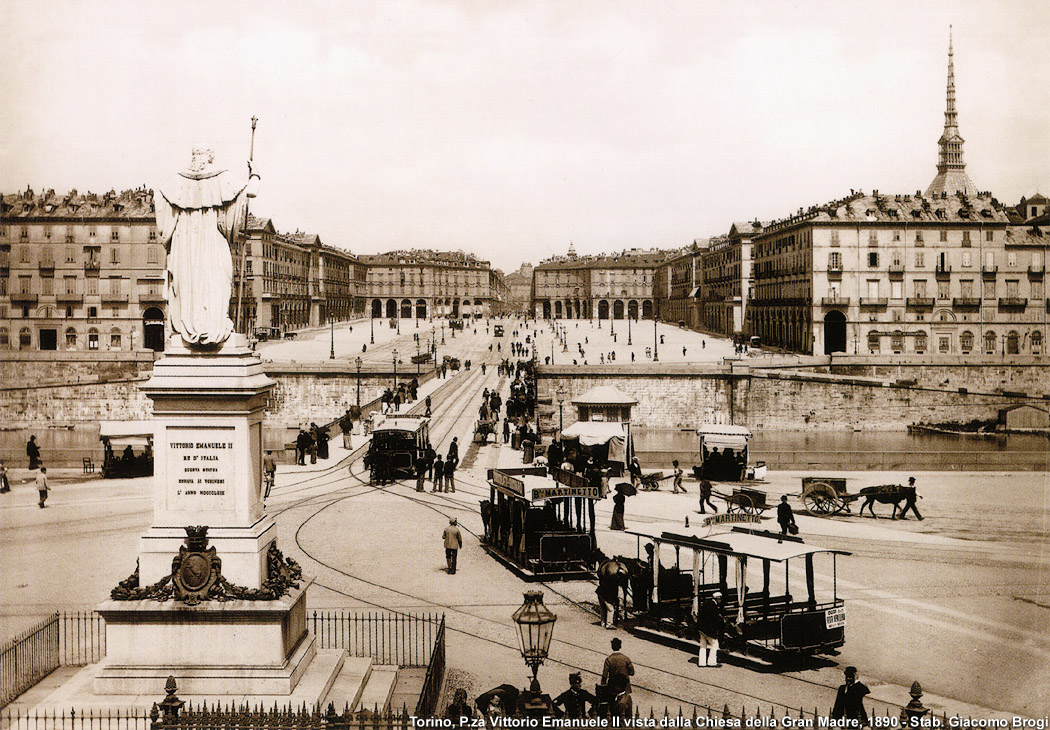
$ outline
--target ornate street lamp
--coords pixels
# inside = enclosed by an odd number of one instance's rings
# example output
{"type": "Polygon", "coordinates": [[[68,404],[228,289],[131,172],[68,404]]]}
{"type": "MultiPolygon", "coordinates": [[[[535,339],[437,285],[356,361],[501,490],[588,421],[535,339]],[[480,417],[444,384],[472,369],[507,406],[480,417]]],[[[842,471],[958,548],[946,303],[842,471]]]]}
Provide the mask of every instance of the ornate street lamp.
{"type": "Polygon", "coordinates": [[[334,340],[334,319],[330,318],[330,340],[331,344],[330,355],[330,359],[335,359],[334,340]]]}
{"type": "Polygon", "coordinates": [[[563,387],[559,386],[556,390],[556,394],[559,410],[559,434],[564,431],[563,418],[563,404],[567,390],[563,387]]]}
{"type": "Polygon", "coordinates": [[[396,390],[397,386],[397,375],[398,353],[396,349],[392,351],[393,361],[393,386],[396,390]]]}
{"type": "Polygon", "coordinates": [[[355,358],[355,362],[357,373],[357,405],[358,411],[360,410],[361,388],[360,382],[361,374],[362,360],[360,356],[355,358]]]}
{"type": "Polygon", "coordinates": [[[658,343],[657,320],[656,316],[654,314],[654,355],[653,360],[658,362],[658,343]]]}
{"type": "Polygon", "coordinates": [[[370,319],[370,344],[374,344],[374,320],[375,322],[374,309],[373,313],[370,319]]]}
{"type": "Polygon", "coordinates": [[[526,665],[532,669],[532,678],[529,691],[523,695],[522,700],[527,713],[541,711],[550,707],[550,697],[541,694],[540,686],[537,676],[538,668],[547,658],[555,622],[557,618],[543,603],[543,593],[539,591],[526,591],[524,595],[524,603],[512,616],[517,627],[521,653],[526,665]]]}

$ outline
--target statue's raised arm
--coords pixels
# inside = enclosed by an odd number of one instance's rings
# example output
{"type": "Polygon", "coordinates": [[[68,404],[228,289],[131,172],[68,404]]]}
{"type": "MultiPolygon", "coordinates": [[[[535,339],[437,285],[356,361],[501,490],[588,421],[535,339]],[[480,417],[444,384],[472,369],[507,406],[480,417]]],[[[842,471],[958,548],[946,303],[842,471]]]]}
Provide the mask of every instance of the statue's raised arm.
{"type": "Polygon", "coordinates": [[[254,195],[254,184],[259,176],[253,174],[248,182],[235,181],[229,172],[215,167],[213,150],[205,146],[194,146],[190,168],[179,173],[160,190],[155,202],[157,222],[161,241],[167,247],[167,302],[168,318],[172,331],[179,334],[188,347],[213,348],[225,342],[233,331],[233,323],[229,316],[233,277],[233,265],[230,248],[236,234],[244,228],[247,198],[254,195]]]}

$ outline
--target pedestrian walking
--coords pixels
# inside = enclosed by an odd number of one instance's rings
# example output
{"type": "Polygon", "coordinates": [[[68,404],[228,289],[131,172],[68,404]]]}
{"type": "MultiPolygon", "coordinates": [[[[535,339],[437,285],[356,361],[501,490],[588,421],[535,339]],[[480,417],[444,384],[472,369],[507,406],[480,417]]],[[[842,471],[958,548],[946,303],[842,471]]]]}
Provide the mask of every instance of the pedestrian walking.
{"type": "Polygon", "coordinates": [[[443,536],[447,565],[447,570],[450,575],[456,573],[458,551],[462,546],[462,536],[457,524],[457,519],[453,517],[449,520],[449,525],[444,529],[443,536]]]}
{"type": "Polygon", "coordinates": [[[455,493],[455,487],[454,475],[457,465],[457,461],[450,458],[446,460],[444,467],[444,474],[445,478],[444,491],[455,493]]]}
{"type": "Polygon", "coordinates": [[[631,716],[633,710],[630,677],[634,675],[634,668],[630,659],[620,651],[622,644],[619,638],[612,638],[611,643],[612,652],[604,661],[601,683],[605,688],[605,698],[611,715],[623,720],[631,716]]]}
{"type": "Polygon", "coordinates": [[[626,530],[624,517],[625,511],[625,503],[626,497],[621,493],[616,493],[613,498],[614,505],[610,527],[611,530],[618,531],[626,530]]]}
{"type": "Polygon", "coordinates": [[[700,513],[706,514],[705,505],[710,506],[713,512],[717,513],[718,511],[717,507],[711,502],[712,493],[713,489],[710,481],[706,479],[702,479],[700,482],[700,513]]]}
{"type": "Polygon", "coordinates": [[[432,414],[432,404],[431,395],[427,395],[425,401],[425,416],[429,418],[432,414]]]}
{"type": "Polygon", "coordinates": [[[7,475],[7,469],[3,461],[0,461],[0,493],[11,492],[9,479],[7,475]]]}
{"type": "Polygon", "coordinates": [[[296,439],[296,465],[305,466],[305,459],[310,447],[312,440],[307,432],[301,427],[298,435],[296,439]]]}
{"type": "Polygon", "coordinates": [[[631,485],[637,489],[640,487],[642,474],[640,463],[637,456],[633,456],[628,466],[628,470],[630,478],[631,485]]]}
{"type": "Polygon", "coordinates": [[[682,485],[684,471],[680,468],[678,460],[673,460],[673,493],[677,494],[680,492],[685,493],[686,491],[682,485]]]}
{"type": "Polygon", "coordinates": [[[441,456],[437,455],[433,465],[432,478],[433,484],[431,492],[439,492],[444,482],[444,462],[441,456]]]}
{"type": "Polygon", "coordinates": [[[317,426],[315,433],[315,438],[317,446],[317,454],[320,459],[329,459],[329,436],[327,427],[323,426],[317,426]]]}
{"type": "Polygon", "coordinates": [[[317,464],[318,444],[319,439],[318,434],[318,427],[315,422],[311,422],[307,436],[308,440],[307,445],[311,464],[317,464]]]}
{"type": "Polygon", "coordinates": [[[450,444],[446,458],[447,461],[452,461],[458,464],[459,460],[458,447],[459,449],[458,441],[458,437],[453,437],[452,441],[450,444]]]}
{"type": "Polygon", "coordinates": [[[31,435],[26,446],[26,452],[29,463],[28,469],[34,470],[40,467],[40,451],[36,441],[35,435],[31,435]]]}
{"type": "Polygon", "coordinates": [[[46,473],[47,471],[46,467],[41,466],[35,480],[39,496],[39,508],[45,508],[45,503],[48,497],[49,487],[46,473]]]}
{"type": "Polygon", "coordinates": [[[782,495],[780,503],[777,508],[777,516],[778,522],[781,528],[781,536],[789,534],[793,535],[798,533],[798,529],[795,520],[792,509],[787,500],[787,495],[782,495]]]}
{"type": "Polygon", "coordinates": [[[915,477],[910,477],[908,482],[909,486],[905,491],[905,504],[904,509],[900,512],[899,519],[903,520],[907,519],[906,514],[910,509],[913,512],[916,518],[921,521],[924,519],[917,509],[916,502],[918,498],[916,491],[915,482],[915,477]]]}
{"type": "Polygon", "coordinates": [[[425,452],[422,452],[416,460],[415,464],[416,476],[416,492],[423,492],[425,479],[427,472],[427,462],[425,452]]]}
{"type": "Polygon", "coordinates": [[[831,714],[832,719],[845,719],[855,723],[855,728],[868,727],[868,717],[863,704],[863,697],[871,692],[864,684],[856,681],[857,669],[853,666],[848,666],[844,671],[844,683],[838,689],[836,699],[831,714]]]}
{"type": "Polygon", "coordinates": [[[400,411],[400,407],[402,400],[402,391],[398,389],[398,391],[394,393],[392,397],[393,406],[393,410],[396,414],[400,411]]]}
{"type": "Polygon", "coordinates": [[[266,451],[263,462],[264,482],[265,487],[264,492],[264,499],[269,496],[271,490],[275,483],[276,461],[271,451],[266,451]]]}
{"type": "Polygon", "coordinates": [[[508,418],[505,418],[503,422],[503,443],[506,444],[508,443],[510,436],[510,422],[508,418]]]}
{"type": "Polygon", "coordinates": [[[722,663],[718,662],[718,654],[720,641],[725,629],[725,622],[721,612],[721,592],[715,591],[712,595],[704,598],[701,603],[698,613],[695,617],[699,642],[698,667],[720,667],[722,663]]]}
{"type": "Polygon", "coordinates": [[[339,421],[339,426],[342,433],[343,441],[343,448],[346,450],[352,450],[352,433],[354,422],[349,407],[339,421]]]}

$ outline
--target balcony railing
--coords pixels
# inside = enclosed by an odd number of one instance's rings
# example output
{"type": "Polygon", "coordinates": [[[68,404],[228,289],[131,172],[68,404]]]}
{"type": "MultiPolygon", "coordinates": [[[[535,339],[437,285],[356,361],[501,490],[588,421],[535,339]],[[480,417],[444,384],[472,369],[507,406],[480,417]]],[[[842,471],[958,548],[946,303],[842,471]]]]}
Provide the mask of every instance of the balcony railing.
{"type": "Polygon", "coordinates": [[[94,273],[95,275],[99,272],[101,265],[100,260],[94,259],[88,259],[84,264],[85,273],[94,273]]]}
{"type": "Polygon", "coordinates": [[[827,276],[830,278],[836,278],[840,279],[842,277],[843,273],[841,265],[837,265],[829,264],[827,270],[827,276]]]}
{"type": "Polygon", "coordinates": [[[105,303],[124,303],[128,302],[129,298],[128,294],[110,292],[101,294],[101,300],[105,303]]]}
{"type": "Polygon", "coordinates": [[[1028,275],[1029,279],[1036,280],[1042,280],[1044,277],[1044,266],[1028,266],[1028,275]]]}
{"type": "Polygon", "coordinates": [[[850,299],[847,297],[832,296],[834,297],[822,297],[821,302],[821,306],[826,307],[848,307],[850,303],[850,299]]]}
{"type": "Polygon", "coordinates": [[[10,298],[13,303],[32,304],[38,302],[38,293],[15,291],[10,293],[10,298]]]}
{"type": "Polygon", "coordinates": [[[985,278],[995,278],[997,274],[998,270],[998,266],[982,266],[982,276],[985,278]]]}
{"type": "Polygon", "coordinates": [[[906,306],[912,308],[933,308],[935,301],[933,297],[909,297],[906,301],[906,306]]]}
{"type": "Polygon", "coordinates": [[[83,295],[75,292],[59,292],[55,294],[56,302],[65,303],[78,303],[83,301],[83,295]]]}
{"type": "Polygon", "coordinates": [[[161,303],[165,302],[165,295],[160,292],[140,292],[138,295],[138,301],[142,303],[161,303]]]}
{"type": "Polygon", "coordinates": [[[935,271],[935,275],[936,279],[940,280],[949,279],[951,272],[951,266],[937,266],[935,271]]]}
{"type": "Polygon", "coordinates": [[[1000,297],[998,303],[1000,308],[1025,308],[1028,302],[1027,298],[1019,297],[1000,297]]]}
{"type": "Polygon", "coordinates": [[[904,274],[904,264],[891,264],[888,269],[890,279],[896,279],[894,280],[902,279],[904,274]]]}
{"type": "Polygon", "coordinates": [[[55,263],[53,259],[43,259],[38,262],[38,269],[41,271],[54,271],[55,267],[55,263]]]}
{"type": "Polygon", "coordinates": [[[971,296],[969,297],[957,297],[952,300],[952,304],[954,308],[963,309],[976,309],[980,307],[980,298],[971,296]]]}
{"type": "Polygon", "coordinates": [[[888,299],[879,297],[860,297],[860,307],[886,307],[888,304],[888,299]]]}

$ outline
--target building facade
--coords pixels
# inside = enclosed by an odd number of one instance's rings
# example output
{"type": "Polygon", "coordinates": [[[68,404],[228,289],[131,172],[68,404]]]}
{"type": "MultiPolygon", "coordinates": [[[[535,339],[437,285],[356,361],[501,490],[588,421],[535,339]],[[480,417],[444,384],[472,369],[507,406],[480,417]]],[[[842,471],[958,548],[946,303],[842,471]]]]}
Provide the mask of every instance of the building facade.
{"type": "Polygon", "coordinates": [[[362,262],[366,265],[369,302],[367,309],[371,316],[395,319],[429,319],[435,317],[471,317],[492,316],[497,313],[501,305],[499,298],[503,284],[488,263],[463,252],[441,252],[425,250],[409,250],[362,257],[362,262]]]}
{"type": "Polygon", "coordinates": [[[157,240],[152,191],[142,188],[120,192],[57,195],[53,189],[39,195],[30,190],[0,197],[0,349],[115,351],[148,348],[162,351],[165,341],[165,250],[157,240]]]}
{"type": "Polygon", "coordinates": [[[755,283],[748,315],[750,329],[770,345],[804,353],[986,355],[1026,354],[1043,356],[1047,331],[1047,303],[1043,281],[1048,237],[1037,228],[1010,225],[1005,208],[989,194],[928,197],[920,195],[884,196],[857,194],[770,224],[754,239],[755,283]]]}
{"type": "Polygon", "coordinates": [[[702,327],[701,306],[702,255],[709,244],[709,239],[697,239],[690,247],[675,253],[658,268],[657,305],[657,315],[660,320],[675,324],[680,323],[689,329],[698,330],[702,327]]]}
{"type": "Polygon", "coordinates": [[[631,249],[618,255],[578,257],[571,248],[566,256],[553,257],[536,266],[533,273],[532,310],[537,318],[598,319],[653,318],[655,309],[654,294],[656,270],[667,259],[667,251],[631,249]]]}

